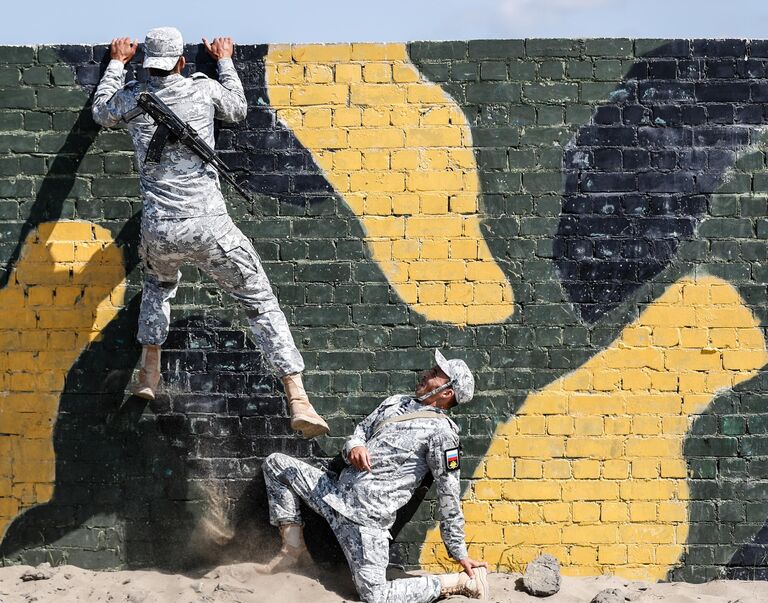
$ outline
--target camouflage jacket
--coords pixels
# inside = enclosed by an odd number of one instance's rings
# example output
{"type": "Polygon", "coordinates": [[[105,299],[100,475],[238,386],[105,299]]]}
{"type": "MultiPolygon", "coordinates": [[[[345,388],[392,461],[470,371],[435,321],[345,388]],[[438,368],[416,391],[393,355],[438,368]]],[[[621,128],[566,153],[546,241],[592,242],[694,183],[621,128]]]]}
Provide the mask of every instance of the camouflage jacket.
{"type": "MultiPolygon", "coordinates": [[[[214,146],[214,118],[232,122],[243,120],[247,112],[247,105],[242,86],[231,59],[218,60],[219,81],[212,80],[200,72],[187,78],[179,74],[162,77],[151,77],[147,83],[132,81],[124,85],[125,73],[123,62],[111,60],[94,94],[92,109],[94,120],[102,126],[111,127],[121,123],[125,114],[135,108],[137,95],[144,91],[152,91],[183,120],[190,124],[210,146],[214,146]]],[[[226,205],[220,189],[218,174],[185,146],[179,143],[167,144],[158,163],[148,164],[144,162],[149,143],[156,129],[154,122],[149,116],[143,114],[130,120],[127,125],[137,157],[141,190],[144,200],[143,220],[172,219],[221,215],[226,213],[226,205]]]]}
{"type": "Polygon", "coordinates": [[[367,446],[371,461],[371,472],[360,471],[351,466],[346,467],[339,476],[338,493],[327,494],[323,499],[341,514],[360,524],[388,529],[394,522],[397,510],[407,503],[429,470],[436,482],[441,535],[449,554],[456,560],[468,557],[464,537],[464,521],[460,499],[460,474],[458,458],[459,439],[458,426],[439,409],[421,404],[408,395],[395,395],[386,399],[365,419],[359,424],[344,446],[343,453],[344,459],[355,446],[367,446]],[[394,416],[423,411],[433,411],[436,419],[422,418],[387,424],[377,431],[382,422],[394,416]]]}

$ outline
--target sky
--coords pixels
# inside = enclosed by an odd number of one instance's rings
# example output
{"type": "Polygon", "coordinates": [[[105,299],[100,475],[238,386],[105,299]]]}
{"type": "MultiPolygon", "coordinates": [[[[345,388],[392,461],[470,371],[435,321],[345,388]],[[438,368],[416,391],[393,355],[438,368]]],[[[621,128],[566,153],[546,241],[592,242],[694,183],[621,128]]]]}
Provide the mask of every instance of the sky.
{"type": "Polygon", "coordinates": [[[252,0],[226,0],[174,2],[162,0],[110,1],[12,0],[3,3],[3,27],[0,33],[0,44],[87,43],[107,42],[114,37],[127,36],[142,39],[147,30],[155,26],[174,25],[181,30],[187,42],[196,42],[202,37],[229,35],[241,43],[392,41],[549,37],[716,38],[768,38],[768,3],[764,0],[460,0],[282,0],[275,2],[252,0]]]}

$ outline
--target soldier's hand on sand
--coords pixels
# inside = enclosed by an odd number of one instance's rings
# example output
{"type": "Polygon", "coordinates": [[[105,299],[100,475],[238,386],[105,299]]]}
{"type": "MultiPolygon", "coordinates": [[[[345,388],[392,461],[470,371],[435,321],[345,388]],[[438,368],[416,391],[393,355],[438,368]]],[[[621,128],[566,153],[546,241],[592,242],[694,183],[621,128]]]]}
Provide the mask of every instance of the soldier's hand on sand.
{"type": "Polygon", "coordinates": [[[128,37],[127,37],[113,39],[110,46],[110,53],[111,59],[119,60],[126,64],[134,57],[138,49],[139,40],[132,40],[128,37]]]}
{"type": "Polygon", "coordinates": [[[350,451],[348,455],[348,459],[351,465],[361,471],[365,470],[366,471],[371,472],[370,457],[367,448],[364,446],[357,446],[350,451]]]}
{"type": "Polygon", "coordinates": [[[471,578],[475,576],[474,575],[473,568],[480,567],[487,567],[487,562],[481,561],[477,561],[468,557],[467,557],[459,561],[460,565],[464,568],[465,573],[471,578]]]}
{"type": "Polygon", "coordinates": [[[202,38],[202,41],[208,53],[217,61],[224,58],[232,58],[233,54],[234,44],[231,37],[219,37],[214,39],[210,44],[206,38],[202,38]]]}

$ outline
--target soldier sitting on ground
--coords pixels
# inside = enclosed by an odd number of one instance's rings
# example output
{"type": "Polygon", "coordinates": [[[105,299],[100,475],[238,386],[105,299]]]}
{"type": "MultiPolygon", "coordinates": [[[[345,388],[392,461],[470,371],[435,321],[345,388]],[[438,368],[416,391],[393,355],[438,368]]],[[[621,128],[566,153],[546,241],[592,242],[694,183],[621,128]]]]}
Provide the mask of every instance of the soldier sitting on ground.
{"type": "Polygon", "coordinates": [[[487,563],[473,560],[468,555],[464,537],[464,519],[460,504],[460,469],[458,428],[444,411],[473,399],[474,379],[466,363],[460,359],[447,360],[436,350],[436,367],[422,374],[414,395],[394,395],[383,401],[356,429],[345,445],[342,453],[348,465],[338,477],[280,453],[270,454],[263,466],[268,496],[270,522],[281,530],[282,546],[279,554],[269,563],[260,567],[261,572],[272,573],[296,567],[310,561],[303,539],[299,498],[328,521],[344,552],[361,598],[368,603],[401,602],[428,603],[448,594],[460,594],[479,599],[488,599],[487,563]],[[465,571],[459,573],[425,576],[388,581],[385,574],[389,559],[389,528],[393,525],[397,510],[407,503],[427,472],[431,472],[436,482],[441,535],[449,554],[461,564],[465,571]]]}

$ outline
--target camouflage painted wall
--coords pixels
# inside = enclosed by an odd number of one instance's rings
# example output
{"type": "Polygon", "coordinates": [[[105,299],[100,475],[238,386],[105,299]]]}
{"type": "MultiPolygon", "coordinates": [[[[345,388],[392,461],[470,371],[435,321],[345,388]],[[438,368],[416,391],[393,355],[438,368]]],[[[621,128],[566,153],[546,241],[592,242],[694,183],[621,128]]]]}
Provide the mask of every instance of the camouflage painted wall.
{"type": "MultiPolygon", "coordinates": [[[[0,548],[6,562],[67,562],[89,567],[185,566],[212,561],[264,558],[277,542],[267,523],[260,463],[273,450],[333,463],[346,433],[387,394],[411,389],[435,345],[466,359],[477,374],[477,403],[456,413],[463,430],[464,498],[470,554],[503,569],[517,569],[544,550],[557,556],[567,574],[612,574],[653,579],[768,578],[768,432],[765,323],[768,286],[768,170],[762,132],[768,120],[768,42],[733,40],[528,40],[238,47],[236,59],[250,105],[246,123],[219,128],[216,144],[258,199],[253,206],[230,194],[229,211],[260,252],[308,365],[307,388],[333,428],[333,436],[308,444],[289,433],[283,396],[252,345],[242,313],[201,274],[189,268],[178,294],[164,360],[165,394],[148,406],[124,395],[139,353],[133,338],[140,281],[136,253],[140,205],[130,144],[122,131],[102,131],[91,121],[88,100],[105,64],[105,46],[0,47],[0,255],[2,259],[0,454],[0,548]]],[[[427,483],[396,525],[392,560],[434,569],[447,564],[427,483]]],[[[339,560],[326,528],[316,519],[307,528],[316,558],[339,560]]],[[[213,73],[214,67],[200,48],[189,46],[190,69],[213,73]]]]}

